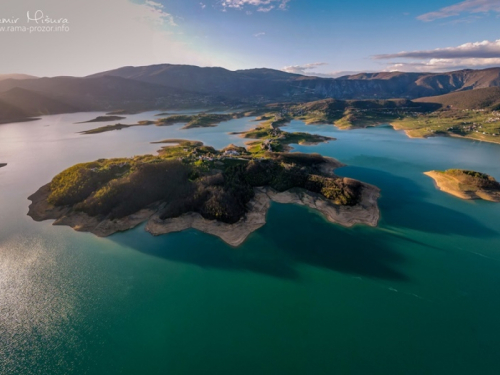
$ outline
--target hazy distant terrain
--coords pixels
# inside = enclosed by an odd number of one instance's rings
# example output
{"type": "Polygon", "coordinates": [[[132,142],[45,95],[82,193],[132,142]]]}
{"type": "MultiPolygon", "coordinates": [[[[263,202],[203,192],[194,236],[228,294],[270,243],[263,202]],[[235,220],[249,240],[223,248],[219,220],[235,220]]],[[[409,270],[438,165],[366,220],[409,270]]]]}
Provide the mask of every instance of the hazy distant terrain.
{"type": "MultiPolygon", "coordinates": [[[[427,97],[466,92],[472,98],[478,90],[500,86],[500,68],[480,70],[463,70],[446,73],[411,73],[393,72],[356,74],[335,79],[306,76],[269,69],[256,69],[232,71],[221,68],[203,68],[195,66],[162,64],[142,67],[125,67],[84,77],[67,77],[39,78],[22,75],[0,76],[0,121],[7,121],[48,114],[95,110],[106,111],[121,109],[133,111],[176,108],[233,107],[239,105],[267,104],[274,102],[304,102],[330,98],[344,100],[387,99],[398,98],[413,99],[426,97],[425,101],[440,103],[427,97]]],[[[488,102],[494,103],[499,94],[498,90],[490,90],[488,102]]],[[[459,94],[449,98],[464,98],[459,94]]]]}
{"type": "Polygon", "coordinates": [[[36,77],[31,75],[23,74],[0,74],[0,81],[7,79],[15,79],[19,80],[28,79],[33,79],[38,77],[36,77]]]}

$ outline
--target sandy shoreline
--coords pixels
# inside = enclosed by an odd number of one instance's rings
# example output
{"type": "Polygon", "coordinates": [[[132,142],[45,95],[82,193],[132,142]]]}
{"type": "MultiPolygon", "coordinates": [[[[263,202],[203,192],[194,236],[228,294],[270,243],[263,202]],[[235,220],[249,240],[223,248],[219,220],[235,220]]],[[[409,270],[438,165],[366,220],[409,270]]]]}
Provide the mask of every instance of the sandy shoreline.
{"type": "Polygon", "coordinates": [[[424,174],[430,177],[434,180],[436,187],[440,190],[447,193],[459,198],[466,200],[474,200],[481,199],[494,202],[500,202],[500,192],[494,192],[480,189],[474,190],[465,190],[459,181],[451,176],[445,174],[441,172],[435,171],[424,172],[424,174]]]}
{"type": "MultiPolygon", "coordinates": [[[[329,221],[347,227],[359,224],[375,227],[379,221],[380,213],[377,203],[380,193],[378,188],[369,184],[361,183],[362,189],[360,202],[354,206],[340,206],[318,194],[313,193],[303,189],[296,188],[283,192],[278,192],[269,187],[255,188],[255,196],[249,203],[247,214],[235,224],[228,224],[214,220],[207,220],[197,213],[187,213],[175,218],[160,220],[159,211],[163,207],[159,203],[118,220],[110,220],[105,217],[92,217],[84,213],[75,211],[70,207],[55,207],[46,201],[50,193],[50,184],[45,185],[27,199],[33,202],[29,207],[28,215],[36,221],[55,220],[53,225],[62,225],[69,226],[77,231],[89,232],[101,237],[105,237],[134,228],[142,223],[147,222],[145,230],[154,235],[161,235],[193,228],[218,237],[228,244],[235,247],[241,245],[248,237],[252,233],[266,224],[266,216],[272,202],[303,205],[320,212],[329,221]]],[[[322,167],[324,173],[334,177],[333,170],[344,165],[334,159],[329,159],[322,167]]]]}

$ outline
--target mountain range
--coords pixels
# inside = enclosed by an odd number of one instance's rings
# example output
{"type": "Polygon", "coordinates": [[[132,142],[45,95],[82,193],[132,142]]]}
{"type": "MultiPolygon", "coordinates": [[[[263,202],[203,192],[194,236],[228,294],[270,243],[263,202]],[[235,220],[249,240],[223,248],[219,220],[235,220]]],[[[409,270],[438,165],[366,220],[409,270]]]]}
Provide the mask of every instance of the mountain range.
{"type": "Polygon", "coordinates": [[[326,78],[300,75],[265,68],[233,71],[221,68],[212,68],[183,65],[162,64],[142,67],[124,67],[84,77],[70,77],[66,76],[40,78],[23,75],[0,75],[0,122],[12,121],[41,115],[93,110],[108,111],[122,109],[130,111],[177,108],[249,105],[277,102],[301,102],[325,99],[388,99],[393,98],[414,99],[500,86],[500,67],[481,70],[462,70],[445,73],[413,73],[395,72],[365,73],[334,78],[326,78]]]}

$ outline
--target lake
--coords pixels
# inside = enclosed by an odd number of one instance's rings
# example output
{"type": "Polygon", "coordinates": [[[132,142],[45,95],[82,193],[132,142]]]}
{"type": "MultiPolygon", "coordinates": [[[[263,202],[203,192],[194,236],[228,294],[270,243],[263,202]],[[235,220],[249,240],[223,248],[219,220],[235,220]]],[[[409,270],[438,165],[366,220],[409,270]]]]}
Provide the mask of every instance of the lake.
{"type": "MultiPolygon", "coordinates": [[[[102,112],[47,116],[35,122],[0,125],[0,163],[8,163],[0,172],[0,374],[237,374],[241,375],[340,374],[499,374],[500,370],[500,204],[481,201],[463,201],[437,190],[425,170],[461,168],[483,171],[500,180],[500,145],[450,138],[411,139],[387,126],[341,132],[329,125],[307,125],[295,120],[283,130],[304,131],[334,137],[338,140],[315,146],[295,146],[296,151],[315,152],[338,159],[349,166],[337,170],[338,174],[358,179],[381,187],[381,221],[377,228],[358,226],[348,229],[327,222],[321,215],[303,207],[273,203],[269,212],[267,225],[256,232],[241,246],[233,249],[218,238],[193,230],[153,238],[141,227],[103,239],[65,227],[53,227],[49,221],[37,223],[26,215],[30,203],[26,198],[62,170],[78,162],[153,153],[162,145],[149,143],[168,138],[200,140],[219,149],[230,143],[242,145],[244,140],[227,132],[248,130],[256,125],[255,118],[234,119],[216,127],[184,130],[181,125],[136,127],[94,135],[77,134],[108,123],[74,124],[94,118],[102,112]]],[[[156,111],[126,117],[124,124],[155,118],[156,111]]]]}

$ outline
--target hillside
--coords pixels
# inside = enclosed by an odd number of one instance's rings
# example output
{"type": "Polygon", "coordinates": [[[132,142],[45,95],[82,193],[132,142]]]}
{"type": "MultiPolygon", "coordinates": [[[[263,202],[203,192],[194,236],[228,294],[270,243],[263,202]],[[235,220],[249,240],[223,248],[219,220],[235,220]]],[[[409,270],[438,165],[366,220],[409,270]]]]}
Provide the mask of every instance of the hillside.
{"type": "Polygon", "coordinates": [[[23,120],[29,117],[29,115],[21,109],[4,102],[0,99],[0,124],[2,123],[9,122],[13,122],[21,120],[23,120]]]}
{"type": "MultiPolygon", "coordinates": [[[[439,74],[390,72],[357,74],[336,79],[304,76],[266,68],[234,71],[221,68],[212,68],[183,65],[160,64],[140,67],[125,67],[84,77],[64,77],[16,79],[12,77],[0,80],[0,93],[15,89],[23,89],[41,96],[32,102],[27,92],[13,92],[7,95],[13,98],[6,101],[23,112],[39,114],[60,113],[64,111],[112,111],[116,110],[139,111],[159,109],[225,107],[256,105],[280,102],[285,103],[299,103],[328,99],[349,100],[349,103],[329,103],[334,106],[341,105],[337,110],[351,108],[359,110],[380,108],[421,107],[410,102],[380,101],[395,98],[411,99],[434,96],[500,86],[500,68],[480,70],[465,70],[439,74]],[[365,100],[380,100],[371,103],[365,100]]],[[[11,115],[1,114],[1,118],[11,118],[11,115]]]]}
{"type": "Polygon", "coordinates": [[[458,90],[500,86],[500,68],[480,70],[464,70],[445,73],[412,73],[394,72],[366,73],[342,77],[337,79],[305,76],[269,69],[256,69],[233,71],[221,68],[203,68],[194,66],[162,64],[143,67],[125,67],[96,74],[89,77],[114,76],[206,93],[236,96],[242,99],[261,97],[267,100],[311,100],[327,98],[344,99],[367,99],[414,98],[446,94],[458,90]]]}
{"type": "MultiPolygon", "coordinates": [[[[21,80],[8,79],[0,82],[0,94],[10,97],[16,94],[16,104],[25,111],[31,112],[32,103],[28,99],[22,100],[22,93],[33,92],[64,103],[68,106],[67,112],[99,110],[106,111],[121,109],[132,111],[166,108],[199,107],[223,104],[219,98],[198,93],[159,85],[111,76],[94,78],[59,77],[21,80]],[[14,90],[25,90],[16,93],[14,90]]],[[[55,111],[42,111],[46,114],[62,113],[60,109],[55,111]]]]}
{"type": "Polygon", "coordinates": [[[28,114],[28,116],[37,116],[51,114],[68,113],[80,111],[82,108],[52,98],[37,92],[19,88],[14,88],[6,92],[0,93],[0,101],[1,101],[17,108],[22,108],[24,113],[28,114]]]}
{"type": "Polygon", "coordinates": [[[423,103],[436,103],[440,104],[444,107],[447,107],[455,109],[489,109],[496,110],[500,109],[500,87],[491,87],[487,88],[483,88],[472,90],[457,92],[439,96],[420,98],[413,101],[423,103]]]}

